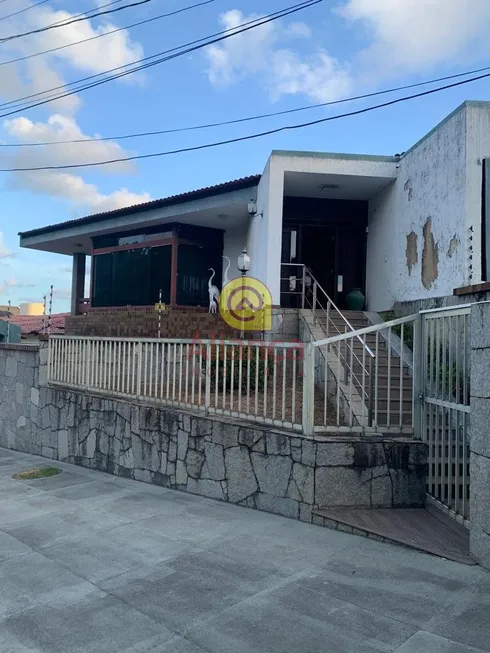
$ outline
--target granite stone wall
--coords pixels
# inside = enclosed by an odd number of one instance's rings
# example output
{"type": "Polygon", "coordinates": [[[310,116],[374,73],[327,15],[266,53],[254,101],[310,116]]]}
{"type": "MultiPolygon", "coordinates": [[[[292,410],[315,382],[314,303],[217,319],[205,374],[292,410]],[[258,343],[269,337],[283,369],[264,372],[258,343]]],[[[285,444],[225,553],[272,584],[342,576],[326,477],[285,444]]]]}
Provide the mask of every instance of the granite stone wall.
{"type": "Polygon", "coordinates": [[[482,566],[490,569],[490,302],[471,306],[471,370],[470,391],[471,395],[470,438],[470,551],[482,566]]]}
{"type": "Polygon", "coordinates": [[[425,444],[401,438],[331,436],[316,440],[247,423],[208,417],[167,408],[48,387],[45,382],[45,347],[38,352],[29,352],[0,350],[0,372],[5,378],[0,404],[0,445],[142,481],[197,494],[310,522],[312,508],[345,507],[408,507],[423,506],[425,498],[426,450],[425,444]]]}

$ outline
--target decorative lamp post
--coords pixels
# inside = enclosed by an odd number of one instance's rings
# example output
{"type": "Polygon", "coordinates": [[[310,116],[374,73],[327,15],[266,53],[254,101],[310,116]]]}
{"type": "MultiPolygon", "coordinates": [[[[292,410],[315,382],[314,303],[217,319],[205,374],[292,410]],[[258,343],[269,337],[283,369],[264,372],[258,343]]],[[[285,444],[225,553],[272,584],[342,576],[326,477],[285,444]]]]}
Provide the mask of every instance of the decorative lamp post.
{"type": "MultiPolygon", "coordinates": [[[[245,246],[242,252],[238,258],[238,269],[241,275],[242,281],[242,300],[245,292],[244,289],[244,284],[245,278],[250,269],[251,258],[248,254],[245,246]]],[[[244,335],[243,320],[242,324],[240,336],[243,341],[244,335]]]]}
{"type": "Polygon", "coordinates": [[[245,247],[242,252],[238,258],[238,269],[240,272],[242,277],[246,276],[250,269],[251,260],[249,255],[248,255],[246,247],[245,247]]]}

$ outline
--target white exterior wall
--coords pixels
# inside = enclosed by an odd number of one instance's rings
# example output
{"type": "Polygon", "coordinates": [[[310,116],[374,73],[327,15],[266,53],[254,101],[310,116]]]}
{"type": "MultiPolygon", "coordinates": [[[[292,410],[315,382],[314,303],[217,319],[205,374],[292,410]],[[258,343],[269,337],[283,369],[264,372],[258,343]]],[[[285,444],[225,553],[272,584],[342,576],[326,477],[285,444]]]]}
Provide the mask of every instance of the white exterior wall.
{"type": "MultiPolygon", "coordinates": [[[[238,269],[238,257],[249,242],[249,233],[252,227],[252,219],[249,224],[241,228],[226,230],[224,234],[224,241],[223,256],[227,256],[230,260],[231,264],[228,273],[228,279],[231,280],[240,276],[238,269]]],[[[225,277],[225,272],[229,262],[224,259],[223,262],[223,284],[225,277]]]]}
{"type": "Polygon", "coordinates": [[[467,133],[466,140],[467,153],[466,168],[467,172],[466,187],[466,213],[468,217],[466,239],[467,254],[472,254],[473,258],[468,263],[468,268],[471,264],[473,268],[468,271],[473,274],[467,283],[474,284],[483,281],[489,281],[490,279],[482,279],[481,259],[482,259],[481,227],[482,213],[482,189],[483,175],[482,160],[490,156],[490,102],[469,102],[466,106],[467,133]],[[473,232],[469,230],[473,225],[473,232]]]}
{"type": "Polygon", "coordinates": [[[396,181],[370,201],[367,259],[367,299],[369,310],[378,311],[391,309],[395,301],[406,301],[451,295],[454,288],[470,283],[467,253],[469,226],[480,224],[481,212],[478,208],[477,194],[481,195],[481,166],[478,173],[467,175],[467,111],[463,108],[451,115],[400,160],[396,181]],[[433,249],[430,236],[425,244],[428,266],[434,268],[430,274],[423,274],[424,246],[424,228],[429,218],[434,246],[433,249]],[[407,238],[412,233],[412,243],[416,238],[416,255],[412,258],[407,248],[407,238]]]}
{"type": "Polygon", "coordinates": [[[265,283],[271,293],[273,304],[280,305],[280,284],[281,260],[283,199],[284,191],[284,172],[272,156],[267,164],[258,187],[257,200],[257,215],[253,218],[249,232],[248,249],[251,259],[251,268],[250,275],[265,283]]]}

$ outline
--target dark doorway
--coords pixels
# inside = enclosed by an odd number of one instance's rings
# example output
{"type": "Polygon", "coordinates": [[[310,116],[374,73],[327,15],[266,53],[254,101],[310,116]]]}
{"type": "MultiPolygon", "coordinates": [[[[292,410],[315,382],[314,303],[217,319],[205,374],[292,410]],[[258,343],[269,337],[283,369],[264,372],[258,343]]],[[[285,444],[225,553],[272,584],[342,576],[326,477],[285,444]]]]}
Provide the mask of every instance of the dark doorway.
{"type": "Polygon", "coordinates": [[[336,227],[312,226],[304,226],[301,230],[301,249],[302,261],[311,271],[314,276],[325,291],[333,299],[335,295],[335,271],[336,227]]]}

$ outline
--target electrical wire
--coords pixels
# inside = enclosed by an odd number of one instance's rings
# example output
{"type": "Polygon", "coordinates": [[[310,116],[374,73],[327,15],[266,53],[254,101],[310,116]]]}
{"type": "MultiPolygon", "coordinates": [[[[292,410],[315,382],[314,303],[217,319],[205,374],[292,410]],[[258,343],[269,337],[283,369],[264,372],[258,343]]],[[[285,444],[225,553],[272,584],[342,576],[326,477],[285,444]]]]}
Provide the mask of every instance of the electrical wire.
{"type": "Polygon", "coordinates": [[[303,106],[281,111],[256,115],[230,120],[185,127],[102,137],[27,143],[0,143],[0,148],[34,147],[84,143],[94,143],[106,141],[115,141],[160,135],[164,135],[201,130],[244,123],[306,111],[370,98],[441,82],[479,73],[490,70],[490,66],[411,84],[390,88],[366,94],[348,97],[333,101],[303,106]]]}
{"type": "Polygon", "coordinates": [[[139,21],[126,26],[117,28],[91,37],[32,54],[5,61],[0,61],[0,66],[16,63],[40,56],[58,51],[104,37],[118,32],[149,23],[168,17],[172,16],[206,5],[216,2],[213,0],[205,0],[205,1],[163,14],[139,21]]]}
{"type": "Polygon", "coordinates": [[[25,12],[38,6],[44,4],[50,0],[40,0],[40,1],[34,4],[12,13],[5,16],[0,17],[0,21],[10,18],[25,12]]]}
{"type": "Polygon", "coordinates": [[[0,108],[14,105],[26,99],[34,98],[59,89],[64,89],[75,84],[97,78],[112,72],[133,66],[130,70],[123,71],[103,79],[37,102],[27,104],[7,113],[0,114],[1,118],[75,94],[79,92],[134,73],[209,46],[246,32],[320,3],[325,0],[307,0],[291,7],[275,12],[264,17],[247,22],[238,27],[224,30],[212,35],[198,39],[190,43],[176,47],[119,67],[83,78],[63,85],[5,103],[0,104],[0,108]],[[148,61],[164,54],[176,51],[176,53],[153,61],[148,61]],[[148,62],[141,65],[134,66],[142,62],[148,62]]]}
{"type": "Polygon", "coordinates": [[[415,94],[398,98],[376,105],[333,116],[326,117],[304,123],[284,126],[262,132],[226,140],[195,146],[160,152],[129,156],[99,162],[75,164],[68,164],[53,166],[43,166],[19,168],[0,169],[0,172],[20,172],[52,170],[61,170],[77,168],[89,168],[136,160],[141,160],[197,151],[248,141],[286,131],[292,131],[366,113],[410,100],[426,96],[449,89],[461,86],[476,81],[490,77],[490,72],[479,76],[415,94]]]}
{"type": "MultiPolygon", "coordinates": [[[[80,14],[76,17],[65,21],[61,21],[41,28],[3,38],[0,39],[0,43],[10,42],[10,41],[34,34],[41,33],[53,29],[67,26],[79,22],[87,20],[103,15],[113,13],[138,6],[149,2],[152,0],[137,0],[139,1],[110,10],[102,11],[97,11],[88,15],[84,15],[80,14]]],[[[103,6],[107,6],[121,2],[121,0],[114,0],[114,1],[103,6]]],[[[94,12],[95,10],[90,11],[94,12]]],[[[89,12],[84,13],[88,14],[89,12]]]]}

